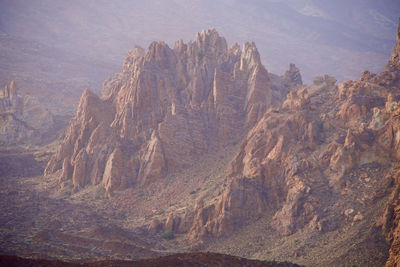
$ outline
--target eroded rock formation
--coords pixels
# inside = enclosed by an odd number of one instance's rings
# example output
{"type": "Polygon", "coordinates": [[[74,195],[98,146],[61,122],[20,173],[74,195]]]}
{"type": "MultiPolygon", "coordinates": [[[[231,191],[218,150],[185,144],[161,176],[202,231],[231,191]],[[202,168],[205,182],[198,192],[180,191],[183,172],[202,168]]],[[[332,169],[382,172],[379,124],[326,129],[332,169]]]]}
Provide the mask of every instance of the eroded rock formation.
{"type": "Polygon", "coordinates": [[[72,179],[76,189],[91,184],[97,184],[101,182],[108,191],[126,188],[133,185],[145,186],[162,178],[169,173],[175,172],[188,166],[204,154],[232,141],[237,140],[260,119],[268,108],[280,105],[288,89],[271,80],[268,72],[261,63],[259,54],[254,43],[246,43],[241,48],[236,44],[228,49],[226,41],[213,29],[197,34],[195,40],[186,44],[181,39],[171,48],[163,42],[153,42],[146,51],[139,47],[127,53],[122,71],[113,78],[104,83],[103,94],[101,98],[88,91],[83,92],[76,116],[72,119],[61,145],[54,158],[48,163],[45,173],[49,174],[63,168],[61,180],[72,179]]]}
{"type": "Polygon", "coordinates": [[[289,66],[289,68],[285,73],[283,77],[284,81],[288,84],[292,86],[298,85],[302,85],[303,84],[301,75],[300,70],[294,65],[296,64],[291,63],[289,66]]]}
{"type": "Polygon", "coordinates": [[[400,66],[400,19],[399,17],[399,21],[398,28],[396,38],[397,38],[397,42],[393,50],[388,66],[395,66],[399,68],[400,66]]]}
{"type": "Polygon", "coordinates": [[[42,135],[49,131],[54,125],[54,119],[51,113],[43,107],[35,97],[28,95],[22,95],[19,93],[19,89],[15,81],[11,81],[11,83],[0,89],[0,144],[4,146],[25,143],[38,143],[42,141],[42,135]]]}
{"type": "MultiPolygon", "coordinates": [[[[228,169],[228,185],[216,202],[198,207],[189,235],[192,240],[201,240],[208,236],[225,236],[232,233],[239,226],[264,216],[273,215],[270,226],[283,235],[289,235],[307,226],[323,231],[330,231],[338,227],[340,222],[332,223],[331,218],[354,216],[353,223],[364,219],[361,213],[355,214],[353,209],[342,210],[334,208],[339,200],[350,194],[357,183],[352,177],[367,177],[367,181],[373,180],[376,186],[367,193],[372,202],[388,195],[390,180],[394,180],[394,187],[382,221],[376,221],[377,225],[382,225],[391,243],[390,256],[387,266],[396,266],[399,262],[399,183],[398,178],[400,134],[400,125],[398,117],[400,113],[400,95],[399,34],[398,41],[389,62],[382,73],[376,74],[364,71],[360,79],[335,85],[336,80],[328,76],[316,78],[312,86],[300,87],[288,94],[281,107],[266,112],[250,131],[228,169]],[[372,166],[381,170],[380,175],[375,176],[361,172],[372,168],[364,166],[372,166]]],[[[293,65],[285,75],[286,80],[296,81],[290,78],[296,72],[293,65]]]]}
{"type": "Polygon", "coordinates": [[[231,182],[202,224],[195,220],[192,230],[192,236],[199,237],[197,233],[209,234],[219,236],[226,232],[218,227],[209,228],[210,224],[231,225],[238,221],[244,222],[249,219],[263,216],[268,212],[274,211],[271,226],[284,235],[288,235],[305,226],[323,213],[321,208],[326,206],[329,196],[340,193],[346,185],[346,174],[356,167],[365,164],[375,163],[390,169],[392,164],[397,164],[400,138],[395,139],[400,126],[397,122],[398,104],[394,99],[400,99],[399,82],[398,71],[386,72],[375,75],[365,72],[360,80],[346,82],[337,86],[334,79],[328,76],[316,79],[314,85],[290,92],[280,108],[265,113],[263,117],[248,134],[238,153],[230,165],[228,178],[231,182]],[[232,194],[236,194],[235,202],[240,202],[236,205],[232,205],[232,194]],[[241,197],[246,199],[240,203],[241,197]]]}
{"type": "MultiPolygon", "coordinates": [[[[386,266],[396,266],[400,265],[400,195],[400,179],[398,168],[396,168],[391,175],[391,180],[393,184],[392,191],[385,209],[382,219],[377,225],[381,225],[387,239],[391,245],[389,252],[389,257],[386,266]]],[[[380,144],[389,150],[388,152],[394,157],[399,159],[400,127],[399,114],[400,116],[400,109],[397,95],[389,95],[385,108],[381,110],[375,110],[373,127],[376,126],[381,129],[382,135],[380,139],[380,144]]],[[[397,83],[397,89],[400,89],[400,18],[397,33],[397,42],[393,50],[390,60],[385,68],[385,77],[388,81],[383,84],[391,86],[393,83],[397,83]]]]}
{"type": "Polygon", "coordinates": [[[50,174],[62,169],[60,176],[62,182],[71,180],[76,190],[92,184],[102,184],[108,192],[135,186],[144,187],[155,183],[169,174],[183,170],[211,151],[217,150],[233,140],[242,143],[228,167],[225,179],[216,198],[206,199],[198,198],[192,208],[178,214],[173,212],[161,218],[154,218],[147,228],[150,233],[159,233],[164,230],[187,234],[188,239],[194,243],[203,241],[210,237],[228,236],[241,227],[260,218],[269,218],[269,226],[284,237],[309,227],[322,233],[345,228],[348,222],[355,224],[365,219],[370,206],[379,203],[393,191],[384,216],[379,222],[375,215],[384,210],[378,210],[368,218],[384,228],[392,245],[388,265],[398,262],[398,205],[398,178],[400,135],[400,89],[399,40],[383,73],[374,74],[364,70],[360,79],[336,84],[336,79],[328,75],[316,77],[312,86],[303,85],[299,69],[292,64],[282,78],[269,73],[263,66],[254,43],[245,43],[241,49],[237,44],[228,49],[226,42],[214,29],[198,34],[193,42],[177,41],[172,49],[162,42],[152,43],[147,51],[139,47],[127,53],[122,71],[104,84],[101,98],[86,90],[83,94],[76,115],[72,120],[57,152],[48,164],[45,173],[50,174]],[[352,208],[353,203],[359,203],[359,211],[352,208]]]}

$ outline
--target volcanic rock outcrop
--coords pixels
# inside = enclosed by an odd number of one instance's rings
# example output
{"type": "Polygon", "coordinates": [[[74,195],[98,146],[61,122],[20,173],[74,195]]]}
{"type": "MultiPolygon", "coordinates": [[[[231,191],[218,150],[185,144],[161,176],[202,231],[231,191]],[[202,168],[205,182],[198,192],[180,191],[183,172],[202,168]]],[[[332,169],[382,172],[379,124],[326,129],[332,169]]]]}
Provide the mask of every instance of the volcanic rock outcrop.
{"type": "MultiPolygon", "coordinates": [[[[386,264],[388,266],[396,266],[400,265],[400,174],[398,170],[398,165],[391,177],[391,180],[393,184],[392,191],[385,209],[385,213],[382,217],[382,221],[377,224],[381,225],[387,239],[391,244],[388,260],[386,264]]],[[[375,115],[376,119],[374,124],[384,129],[384,133],[382,136],[381,141],[389,151],[393,157],[400,159],[399,155],[400,131],[400,123],[399,119],[400,113],[400,107],[397,98],[390,94],[390,96],[384,110],[376,110],[375,115]]],[[[393,50],[390,60],[385,68],[385,78],[390,81],[385,81],[389,86],[395,83],[398,91],[400,87],[400,18],[397,33],[397,42],[393,50]]]]}
{"type": "Polygon", "coordinates": [[[232,181],[221,197],[207,220],[200,226],[196,221],[191,233],[209,233],[217,236],[224,233],[219,225],[232,224],[236,221],[246,221],[249,217],[262,216],[271,209],[277,209],[271,224],[275,229],[284,235],[292,234],[295,230],[304,226],[321,213],[320,208],[326,207],[328,196],[339,192],[347,185],[345,175],[357,166],[372,163],[377,163],[390,169],[390,165],[399,160],[398,149],[400,139],[396,137],[400,127],[397,123],[398,103],[393,99],[399,99],[400,95],[399,86],[398,71],[393,70],[375,75],[365,72],[360,80],[346,82],[337,86],[334,79],[328,76],[316,79],[313,85],[290,93],[280,108],[267,112],[264,116],[249,133],[239,152],[230,165],[228,178],[232,181]],[[204,227],[206,231],[199,230],[204,227]]]}
{"type": "Polygon", "coordinates": [[[241,49],[237,43],[228,49],[226,41],[214,29],[198,33],[195,40],[186,44],[181,40],[177,41],[173,48],[162,42],[153,42],[145,52],[140,46],[127,53],[121,73],[103,83],[103,94],[101,98],[88,91],[83,92],[76,116],[72,119],[58,152],[48,164],[45,173],[49,174],[63,168],[61,180],[73,179],[74,188],[80,188],[90,184],[102,183],[109,192],[135,185],[145,186],[191,164],[203,154],[216,149],[228,142],[240,139],[247,130],[254,126],[268,108],[280,104],[288,89],[271,81],[269,73],[261,63],[259,54],[254,43],[245,43],[241,49]]]}
{"type": "Polygon", "coordinates": [[[388,66],[393,66],[400,67],[400,19],[399,17],[399,21],[398,28],[396,38],[397,38],[397,42],[393,50],[388,66]]]}
{"type": "Polygon", "coordinates": [[[5,146],[23,143],[39,143],[43,134],[44,134],[52,128],[54,124],[54,119],[50,112],[43,107],[35,97],[28,95],[23,95],[19,94],[19,89],[15,81],[11,81],[11,83],[0,89],[0,144],[5,146]]]}
{"type": "MultiPolygon", "coordinates": [[[[336,80],[328,76],[316,78],[313,85],[300,87],[288,94],[281,107],[267,111],[249,132],[239,151],[229,166],[227,178],[229,182],[224,191],[214,203],[197,208],[189,235],[192,240],[201,240],[208,236],[226,236],[242,225],[261,217],[273,215],[270,226],[283,235],[289,235],[307,226],[316,228],[320,231],[331,231],[339,227],[338,218],[352,214],[354,223],[364,218],[360,213],[355,216],[353,209],[343,210],[341,199],[357,194],[368,194],[368,201],[365,197],[357,200],[364,205],[375,203],[384,196],[388,196],[391,180],[394,181],[394,187],[382,221],[376,221],[376,225],[382,225],[392,244],[388,266],[399,264],[399,175],[397,170],[399,166],[400,126],[398,117],[400,113],[400,78],[399,49],[400,27],[398,41],[389,62],[382,73],[376,74],[364,71],[360,79],[335,85],[336,80]],[[355,177],[364,177],[375,186],[364,192],[355,177]],[[370,174],[372,169],[381,170],[378,176],[370,174]]],[[[288,79],[297,75],[293,65],[285,75],[285,80],[299,81],[299,79],[288,79]]]]}
{"type": "MultiPolygon", "coordinates": [[[[72,181],[75,190],[90,185],[101,184],[108,192],[133,187],[146,187],[171,174],[184,170],[209,153],[234,142],[241,144],[228,167],[223,182],[211,199],[198,198],[192,208],[183,208],[180,212],[153,218],[147,229],[153,234],[165,230],[186,234],[190,241],[200,243],[210,237],[227,237],[242,227],[262,218],[268,218],[268,226],[283,236],[288,236],[308,227],[320,233],[340,231],[367,219],[371,221],[367,235],[375,239],[376,227],[382,227],[392,245],[388,265],[398,262],[399,244],[398,214],[400,142],[400,89],[399,40],[394,48],[392,57],[382,73],[374,74],[364,70],[360,79],[336,84],[336,79],[327,75],[315,78],[313,85],[303,86],[300,71],[291,63],[289,70],[281,77],[269,73],[263,66],[254,43],[245,43],[241,49],[237,43],[228,49],[226,42],[215,30],[207,30],[197,35],[194,41],[186,44],[179,40],[172,49],[162,42],[152,43],[147,51],[139,47],[127,53],[122,71],[104,83],[101,98],[87,90],[83,93],[76,115],[71,121],[56,154],[48,163],[44,174],[59,172],[60,182],[72,181]],[[390,195],[390,201],[384,214],[383,204],[390,195]]],[[[372,260],[383,262],[381,256],[372,260]]]]}
{"type": "Polygon", "coordinates": [[[285,82],[291,87],[293,87],[297,85],[301,85],[303,84],[301,75],[300,70],[294,65],[296,64],[291,63],[289,67],[289,70],[286,71],[283,77],[284,81],[285,82]]]}

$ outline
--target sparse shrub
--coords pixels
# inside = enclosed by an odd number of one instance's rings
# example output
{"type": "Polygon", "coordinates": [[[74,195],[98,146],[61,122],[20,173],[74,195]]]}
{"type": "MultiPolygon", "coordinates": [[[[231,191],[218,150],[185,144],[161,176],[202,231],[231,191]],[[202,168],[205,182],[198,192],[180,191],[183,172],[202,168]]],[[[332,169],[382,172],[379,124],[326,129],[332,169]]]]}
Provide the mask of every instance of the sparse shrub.
{"type": "Polygon", "coordinates": [[[166,231],[162,234],[162,238],[169,240],[174,239],[175,237],[174,233],[171,231],[168,230],[166,231]]]}
{"type": "Polygon", "coordinates": [[[0,228],[0,232],[10,233],[12,231],[10,229],[4,228],[0,228]]]}

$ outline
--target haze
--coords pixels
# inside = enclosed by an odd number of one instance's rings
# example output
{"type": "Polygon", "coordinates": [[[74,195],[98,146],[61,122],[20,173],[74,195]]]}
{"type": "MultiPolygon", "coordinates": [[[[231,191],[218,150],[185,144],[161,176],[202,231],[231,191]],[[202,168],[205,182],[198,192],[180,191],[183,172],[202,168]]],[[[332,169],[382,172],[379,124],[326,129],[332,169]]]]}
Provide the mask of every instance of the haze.
{"type": "MultiPolygon", "coordinates": [[[[221,35],[227,38],[229,46],[234,42],[255,41],[262,57],[263,63],[269,71],[281,75],[288,67],[289,63],[295,63],[301,70],[305,81],[310,82],[315,76],[327,73],[334,76],[339,80],[354,79],[365,69],[375,72],[380,71],[387,60],[395,40],[393,34],[396,28],[398,14],[400,14],[400,3],[395,0],[373,1],[374,0],[338,1],[295,0],[289,1],[270,0],[236,1],[185,1],[181,0],[165,1],[82,1],[38,0],[34,1],[2,0],[0,4],[1,13],[0,22],[1,40],[17,37],[27,42],[22,45],[20,53],[32,53],[36,51],[25,51],[35,42],[39,43],[44,50],[58,49],[49,58],[48,64],[55,65],[64,64],[62,52],[75,54],[77,63],[90,61],[88,68],[93,68],[77,75],[96,81],[96,86],[104,80],[104,76],[117,71],[126,51],[133,48],[135,44],[146,48],[152,40],[162,40],[170,44],[181,38],[185,41],[193,39],[195,33],[207,28],[216,28],[221,35]],[[95,75],[101,73],[100,77],[95,75]]],[[[9,62],[1,59],[3,71],[16,71],[23,66],[9,66],[9,62]]],[[[56,72],[52,66],[50,72],[56,72]]]]}
{"type": "Polygon", "coordinates": [[[62,260],[54,265],[68,266],[75,264],[61,261],[97,261],[96,266],[120,265],[124,262],[100,262],[104,260],[128,260],[141,266],[177,266],[184,265],[238,266],[400,266],[400,202],[400,25],[400,4],[398,0],[357,0],[349,1],[315,0],[192,1],[26,0],[0,0],[0,263],[32,265],[35,258],[62,260]],[[275,260],[288,263],[267,262],[275,260]]]}

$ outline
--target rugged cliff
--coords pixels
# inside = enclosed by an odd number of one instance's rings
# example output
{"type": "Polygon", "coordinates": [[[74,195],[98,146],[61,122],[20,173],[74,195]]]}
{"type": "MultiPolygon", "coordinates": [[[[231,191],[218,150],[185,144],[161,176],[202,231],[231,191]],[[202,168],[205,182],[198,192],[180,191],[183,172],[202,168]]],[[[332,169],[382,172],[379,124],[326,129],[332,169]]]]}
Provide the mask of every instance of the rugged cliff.
{"type": "MultiPolygon", "coordinates": [[[[213,236],[229,236],[238,227],[273,214],[270,226],[284,236],[290,235],[307,227],[315,229],[322,233],[337,230],[348,231],[345,221],[352,221],[352,226],[366,219],[376,223],[370,225],[369,235],[373,236],[380,232],[380,225],[388,234],[388,239],[391,243],[390,257],[386,265],[393,266],[398,262],[399,249],[398,222],[399,189],[398,180],[400,133],[399,113],[400,87],[399,40],[383,73],[373,74],[365,70],[360,79],[335,85],[336,80],[328,76],[316,78],[313,85],[304,87],[289,93],[281,107],[267,111],[249,132],[233,161],[229,164],[227,179],[229,183],[216,201],[206,206],[198,207],[189,234],[193,241],[213,236]],[[383,219],[379,217],[384,212],[383,204],[393,188],[383,219]]],[[[375,259],[369,259],[361,264],[371,263],[375,259]]]]}
{"type": "MultiPolygon", "coordinates": [[[[399,226],[400,218],[400,194],[400,185],[398,165],[396,165],[392,177],[391,182],[393,183],[392,187],[392,191],[385,209],[385,212],[380,223],[386,235],[387,240],[390,242],[391,246],[389,253],[389,258],[387,262],[387,266],[396,266],[400,264],[400,224],[399,226]]],[[[388,105],[387,108],[391,109],[391,113],[386,115],[387,120],[386,121],[387,126],[386,141],[387,143],[391,142],[395,145],[395,149],[391,151],[393,156],[399,159],[399,149],[398,144],[400,141],[400,123],[399,119],[400,111],[397,103],[393,102],[393,105],[388,105]]],[[[400,87],[399,83],[400,77],[400,18],[397,33],[397,42],[393,50],[390,60],[385,68],[385,72],[389,72],[391,75],[390,79],[397,80],[397,91],[400,87]]],[[[393,97],[391,95],[390,97],[393,101],[393,97]]]]}
{"type": "MultiPolygon", "coordinates": [[[[347,264],[351,262],[363,265],[381,264],[387,260],[387,246],[381,234],[383,230],[391,244],[388,266],[398,262],[398,220],[399,192],[398,179],[400,135],[400,83],[399,40],[384,71],[377,74],[364,71],[360,79],[336,84],[336,80],[328,75],[316,77],[312,86],[303,85],[300,71],[292,63],[283,76],[272,75],[263,66],[254,43],[246,43],[241,48],[236,44],[228,49],[226,41],[214,30],[207,30],[197,35],[194,41],[186,44],[179,40],[172,49],[162,42],[152,43],[146,51],[139,47],[127,53],[122,71],[105,82],[101,98],[87,90],[83,93],[77,112],[64,135],[57,153],[48,163],[44,174],[58,176],[62,185],[73,184],[74,193],[85,187],[101,185],[108,193],[111,202],[120,209],[128,207],[133,210],[131,227],[145,228],[146,233],[156,236],[166,229],[179,234],[194,249],[214,243],[218,251],[228,252],[229,240],[253,228],[246,237],[250,247],[243,248],[237,254],[255,257],[270,255],[268,244],[280,250],[276,255],[307,264],[347,264]],[[200,174],[204,169],[220,168],[219,161],[224,163],[225,172],[200,174]],[[265,241],[267,232],[272,230],[281,244],[265,241]],[[171,198],[183,198],[181,203],[172,203],[171,198]],[[128,204],[125,200],[132,195],[134,200],[128,204]],[[257,249],[251,241],[260,240],[257,249]],[[140,189],[140,193],[123,189],[140,189]],[[316,259],[322,252],[326,257],[316,259]],[[296,236],[292,243],[289,236],[296,236]],[[291,242],[289,249],[284,242],[291,242]]],[[[235,242],[235,247],[245,246],[235,242]]]]}
{"type": "Polygon", "coordinates": [[[50,131],[54,125],[54,120],[53,115],[40,104],[37,98],[33,96],[20,94],[19,89],[15,81],[11,81],[11,83],[0,89],[0,144],[5,148],[7,145],[40,143],[42,141],[44,135],[50,131]]]}
{"type": "Polygon", "coordinates": [[[92,184],[102,183],[108,192],[133,186],[145,186],[165,177],[169,173],[174,173],[190,165],[198,158],[210,151],[217,150],[225,144],[240,139],[247,130],[254,126],[268,108],[280,105],[287,91],[280,78],[273,83],[268,72],[260,62],[260,56],[254,43],[245,43],[241,49],[236,43],[229,50],[225,40],[213,29],[198,34],[193,42],[186,44],[181,40],[176,42],[173,48],[162,42],[155,42],[150,45],[147,52],[139,46],[128,52],[121,72],[104,83],[102,98],[88,91],[82,95],[76,116],[72,119],[61,145],[55,157],[48,163],[45,173],[50,174],[62,168],[61,181],[72,179],[76,189],[92,184]]]}

